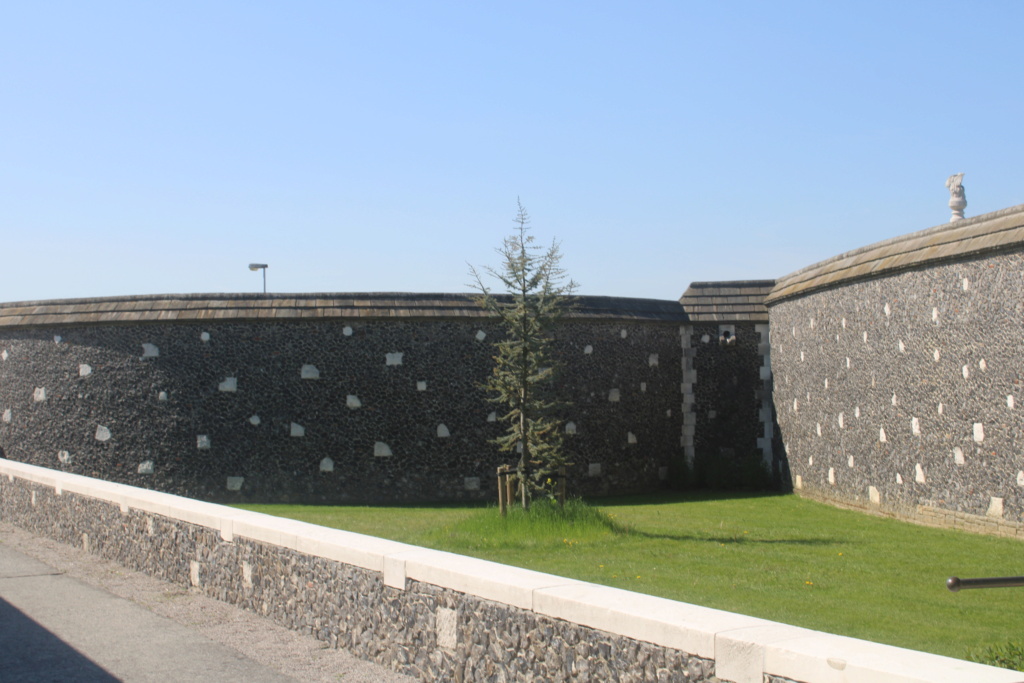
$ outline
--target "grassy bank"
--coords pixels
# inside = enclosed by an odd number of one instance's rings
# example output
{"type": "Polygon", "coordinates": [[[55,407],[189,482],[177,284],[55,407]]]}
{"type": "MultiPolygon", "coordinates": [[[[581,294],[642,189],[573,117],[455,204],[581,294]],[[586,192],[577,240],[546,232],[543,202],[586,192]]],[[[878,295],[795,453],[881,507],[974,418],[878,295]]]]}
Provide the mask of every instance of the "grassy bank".
{"type": "Polygon", "coordinates": [[[922,527],[833,508],[792,496],[733,496],[667,495],[600,500],[596,509],[568,518],[548,514],[538,523],[514,515],[503,521],[493,508],[453,507],[386,507],[242,506],[254,510],[468,555],[598,583],[854,637],[958,657],[988,645],[1024,639],[1024,589],[993,589],[950,594],[943,584],[950,575],[965,577],[1024,574],[1024,543],[922,527]]]}

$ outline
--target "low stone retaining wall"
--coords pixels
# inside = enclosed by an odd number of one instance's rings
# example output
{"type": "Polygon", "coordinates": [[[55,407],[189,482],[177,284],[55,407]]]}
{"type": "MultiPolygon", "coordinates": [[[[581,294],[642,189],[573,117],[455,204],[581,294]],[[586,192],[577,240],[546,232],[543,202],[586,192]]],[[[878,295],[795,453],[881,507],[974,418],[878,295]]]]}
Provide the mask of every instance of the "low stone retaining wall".
{"type": "Polygon", "coordinates": [[[875,682],[1021,682],[1022,674],[928,654],[847,638],[361,535],[283,519],[0,459],[0,518],[35,533],[83,548],[134,569],[200,590],[219,599],[245,607],[360,656],[426,680],[663,681],[758,683],[875,682]]]}

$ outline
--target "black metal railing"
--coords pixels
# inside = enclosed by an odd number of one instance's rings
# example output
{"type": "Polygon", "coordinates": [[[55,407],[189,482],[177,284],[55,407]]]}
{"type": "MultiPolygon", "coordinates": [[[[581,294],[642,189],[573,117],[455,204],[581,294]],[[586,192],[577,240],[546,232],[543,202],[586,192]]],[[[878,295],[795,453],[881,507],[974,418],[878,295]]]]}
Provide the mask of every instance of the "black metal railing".
{"type": "Polygon", "coordinates": [[[1006,577],[993,577],[983,578],[963,579],[953,576],[948,579],[946,583],[948,589],[952,592],[969,589],[989,588],[1020,587],[1024,586],[1024,576],[1006,577]]]}

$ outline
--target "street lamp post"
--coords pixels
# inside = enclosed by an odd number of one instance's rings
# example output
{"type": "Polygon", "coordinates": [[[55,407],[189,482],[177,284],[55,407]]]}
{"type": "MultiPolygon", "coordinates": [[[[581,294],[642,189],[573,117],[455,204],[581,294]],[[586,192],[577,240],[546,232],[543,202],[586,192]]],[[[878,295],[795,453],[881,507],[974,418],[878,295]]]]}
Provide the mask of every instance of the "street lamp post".
{"type": "Polygon", "coordinates": [[[266,294],[266,269],[268,268],[268,264],[254,263],[250,263],[248,268],[252,271],[263,270],[263,293],[266,294]]]}

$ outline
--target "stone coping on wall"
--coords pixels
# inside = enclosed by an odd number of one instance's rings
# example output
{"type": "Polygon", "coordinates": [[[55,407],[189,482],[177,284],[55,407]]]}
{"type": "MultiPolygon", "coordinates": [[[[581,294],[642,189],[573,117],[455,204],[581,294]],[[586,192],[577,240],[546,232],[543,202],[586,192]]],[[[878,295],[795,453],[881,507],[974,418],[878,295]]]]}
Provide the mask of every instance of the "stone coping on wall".
{"type": "MultiPolygon", "coordinates": [[[[174,294],[50,300],[0,303],[0,327],[215,321],[272,321],[310,319],[401,319],[486,318],[489,314],[478,305],[474,294],[366,293],[315,293],[311,294],[174,294]]],[[[574,320],[685,322],[686,314],[678,302],[669,300],[598,296],[579,296],[565,317],[574,320]]]]}
{"type": "Polygon", "coordinates": [[[950,683],[970,680],[979,683],[1020,683],[1024,677],[1019,673],[930,654],[833,635],[728,612],[688,604],[348,532],[275,517],[0,459],[0,476],[52,489],[55,495],[74,494],[118,505],[123,514],[135,510],[215,530],[227,544],[242,538],[378,572],[382,572],[384,584],[405,592],[411,579],[554,618],[715,660],[715,674],[720,680],[738,683],[762,683],[767,675],[803,682],[950,683]]]}
{"type": "Polygon", "coordinates": [[[853,281],[878,277],[936,262],[973,257],[992,252],[1024,249],[1024,204],[998,211],[942,225],[879,242],[848,252],[804,268],[779,279],[765,301],[769,307],[782,301],[853,281]]]}
{"type": "Polygon", "coordinates": [[[767,323],[769,318],[767,309],[764,305],[765,298],[771,291],[775,284],[775,280],[756,280],[748,281],[693,282],[679,299],[690,321],[744,322],[767,323]]]}

